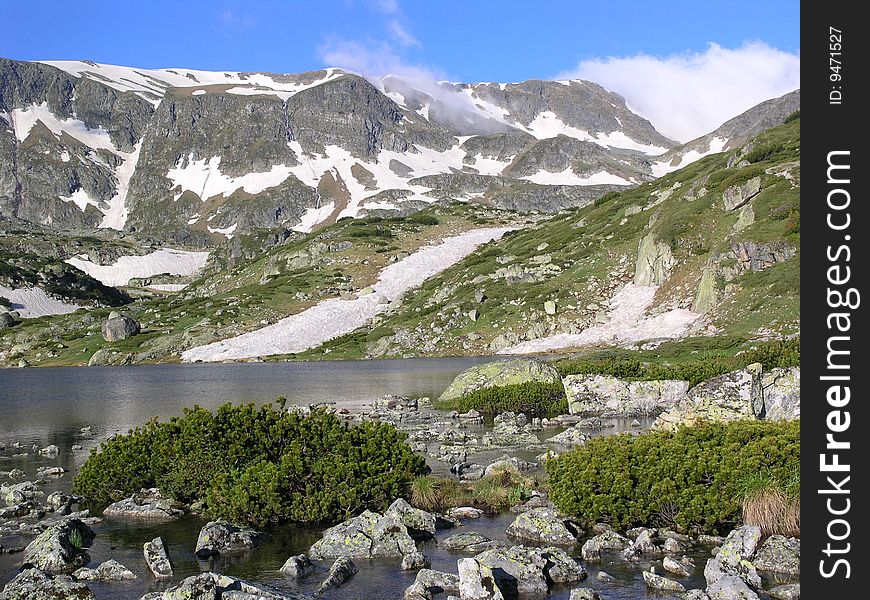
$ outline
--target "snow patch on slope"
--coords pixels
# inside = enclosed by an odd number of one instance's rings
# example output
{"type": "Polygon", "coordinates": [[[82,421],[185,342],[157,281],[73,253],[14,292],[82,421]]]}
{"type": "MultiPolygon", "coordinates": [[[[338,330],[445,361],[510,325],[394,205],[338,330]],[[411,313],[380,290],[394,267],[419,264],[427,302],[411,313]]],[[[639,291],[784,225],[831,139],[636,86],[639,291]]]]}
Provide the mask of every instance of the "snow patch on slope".
{"type": "Polygon", "coordinates": [[[610,301],[609,322],[591,327],[578,334],[561,334],[524,342],[501,351],[504,354],[527,354],[551,351],[559,349],[581,347],[600,343],[615,344],[626,344],[649,339],[678,338],[684,335],[690,326],[700,315],[684,309],[676,309],[654,316],[647,316],[646,311],[651,306],[658,286],[641,286],[627,283],[610,301]]]}
{"type": "Polygon", "coordinates": [[[718,153],[723,151],[729,140],[719,137],[715,137],[710,142],[706,151],[700,152],[693,149],[680,156],[680,160],[675,164],[670,164],[674,161],[668,162],[662,161],[653,163],[651,166],[654,177],[660,177],[684,167],[700,159],[709,155],[718,153]]]}
{"type": "Polygon", "coordinates": [[[186,191],[190,191],[196,194],[204,201],[219,194],[228,197],[240,188],[250,194],[258,194],[266,189],[278,186],[286,180],[292,172],[292,168],[284,165],[273,165],[269,171],[258,173],[250,173],[237,177],[228,176],[221,173],[220,168],[221,156],[215,156],[208,159],[194,159],[192,153],[187,156],[186,164],[182,157],[177,164],[167,172],[167,176],[173,183],[173,188],[180,188],[173,199],[177,200],[186,191]]]}
{"type": "Polygon", "coordinates": [[[285,318],[271,325],[236,337],[187,350],[181,355],[185,362],[213,362],[299,352],[315,347],[329,340],[352,331],[363,325],[410,289],[417,286],[467,256],[479,245],[501,237],[509,228],[489,228],[470,231],[444,240],[439,244],[426,247],[383,269],[372,293],[350,300],[332,299],[324,301],[300,313],[285,318]]]}
{"type": "Polygon", "coordinates": [[[0,295],[10,300],[11,304],[10,310],[18,311],[22,318],[35,318],[48,315],[68,314],[83,307],[58,300],[48,295],[40,287],[11,288],[0,285],[0,295]]]}
{"type": "Polygon", "coordinates": [[[648,155],[661,155],[668,149],[658,146],[637,142],[621,131],[616,131],[608,133],[592,133],[567,125],[552,111],[545,111],[540,113],[526,126],[513,124],[539,139],[544,139],[564,135],[584,141],[592,142],[604,147],[610,147],[640,151],[648,155]]]}
{"type": "Polygon", "coordinates": [[[576,185],[581,186],[611,184],[616,185],[631,185],[632,182],[603,170],[586,177],[582,177],[573,172],[569,166],[564,171],[558,172],[551,172],[544,170],[540,170],[535,174],[520,178],[537,184],[552,185],[576,185]]]}
{"type": "Polygon", "coordinates": [[[48,107],[47,103],[33,104],[23,109],[13,109],[11,116],[12,123],[16,138],[20,143],[26,139],[37,122],[41,122],[58,138],[65,133],[93,149],[105,149],[117,154],[118,151],[112,142],[108,132],[101,128],[88,128],[83,121],[73,118],[63,119],[56,116],[48,107]]]}
{"type": "Polygon", "coordinates": [[[195,252],[165,248],[143,256],[123,256],[118,258],[116,262],[111,265],[99,265],[82,256],[70,258],[65,261],[106,285],[113,286],[126,286],[132,278],[146,278],[164,274],[182,276],[193,276],[206,265],[210,252],[195,252]]]}

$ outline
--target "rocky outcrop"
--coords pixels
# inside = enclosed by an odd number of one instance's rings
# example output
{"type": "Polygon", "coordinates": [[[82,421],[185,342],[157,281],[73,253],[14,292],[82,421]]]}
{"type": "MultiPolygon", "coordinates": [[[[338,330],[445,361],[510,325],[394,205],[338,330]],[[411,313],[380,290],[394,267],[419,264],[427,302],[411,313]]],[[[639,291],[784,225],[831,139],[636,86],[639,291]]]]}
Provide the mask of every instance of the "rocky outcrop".
{"type": "Polygon", "coordinates": [[[262,544],[266,537],[263,533],[247,527],[234,525],[224,520],[220,519],[207,523],[201,530],[197,540],[195,552],[196,556],[201,559],[227,554],[242,553],[247,552],[262,544]]]}
{"type": "Polygon", "coordinates": [[[762,188],[762,181],[760,176],[756,176],[743,183],[726,188],[723,192],[722,196],[725,210],[730,211],[740,208],[760,192],[762,188]]]}
{"type": "Polygon", "coordinates": [[[763,411],[757,416],[769,420],[792,420],[800,418],[800,370],[797,366],[789,368],[775,368],[763,374],[761,382],[763,402],[763,411]]]}
{"type": "Polygon", "coordinates": [[[23,562],[28,563],[45,572],[53,574],[73,572],[89,563],[90,557],[86,550],[91,544],[95,536],[94,532],[79,519],[67,519],[49,527],[38,536],[26,547],[23,558],[23,562]]]}
{"type": "Polygon", "coordinates": [[[141,490],[129,498],[111,504],[103,510],[103,515],[107,517],[122,519],[154,521],[162,521],[173,520],[181,517],[184,513],[171,498],[163,495],[158,488],[150,488],[141,490]]]}
{"type": "Polygon", "coordinates": [[[52,576],[36,568],[30,568],[21,572],[8,582],[0,593],[0,600],[96,600],[96,596],[90,590],[85,583],[78,582],[68,575],[62,575],[52,576]]]}
{"type": "Polygon", "coordinates": [[[587,573],[584,567],[562,550],[554,547],[542,548],[533,548],[522,546],[487,550],[472,559],[460,559],[460,593],[462,590],[463,574],[463,564],[468,574],[467,580],[474,583],[474,589],[490,590],[491,596],[480,596],[484,598],[497,598],[491,586],[492,582],[505,599],[518,598],[546,598],[550,586],[554,583],[572,583],[586,578],[587,573]]]}
{"type": "Polygon", "coordinates": [[[655,286],[663,284],[669,277],[672,269],[677,264],[669,245],[656,239],[655,234],[651,232],[640,240],[639,244],[635,270],[634,284],[644,286],[655,286]]]}
{"type": "Polygon", "coordinates": [[[558,371],[552,366],[546,363],[530,359],[507,359],[489,362],[474,366],[460,373],[440,396],[438,401],[448,401],[457,399],[479,389],[490,387],[513,385],[531,382],[554,384],[561,381],[558,371]]]}
{"type": "Polygon", "coordinates": [[[570,414],[590,414],[622,416],[654,415],[673,408],[685,397],[689,387],[688,382],[670,380],[629,382],[614,377],[602,375],[568,375],[563,380],[568,400],[570,414]]]}
{"type": "MultiPolygon", "coordinates": [[[[759,527],[746,525],[732,531],[727,537],[714,557],[708,560],[704,570],[704,575],[708,585],[707,594],[714,598],[711,588],[725,578],[726,582],[715,588],[717,597],[723,600],[728,597],[721,590],[735,588],[735,583],[732,579],[739,579],[743,585],[737,587],[745,587],[750,586],[755,589],[761,589],[761,579],[751,561],[755,554],[761,539],[761,531],[759,527]]],[[[738,599],[742,596],[731,596],[738,599]]]]}
{"type": "Polygon", "coordinates": [[[756,418],[757,411],[763,404],[761,383],[762,379],[762,366],[756,363],[746,368],[719,376],[700,383],[689,390],[676,406],[659,416],[654,425],[657,428],[671,428],[680,424],[690,424],[700,421],[727,421],[756,418]]]}

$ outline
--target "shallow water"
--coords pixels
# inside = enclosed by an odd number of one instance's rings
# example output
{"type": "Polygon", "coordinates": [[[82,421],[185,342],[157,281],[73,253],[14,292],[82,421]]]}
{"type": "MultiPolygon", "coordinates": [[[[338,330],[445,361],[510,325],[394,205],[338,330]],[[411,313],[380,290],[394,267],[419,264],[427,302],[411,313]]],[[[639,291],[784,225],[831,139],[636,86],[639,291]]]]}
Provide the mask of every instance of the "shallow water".
{"type": "MultiPolygon", "coordinates": [[[[128,430],[151,417],[179,415],[183,407],[197,404],[211,409],[227,401],[267,402],[282,394],[293,404],[332,401],[351,410],[359,410],[384,394],[437,397],[457,373],[474,364],[493,359],[475,358],[209,365],[173,365],[89,368],[0,370],[0,443],[7,447],[0,451],[0,472],[20,467],[32,481],[37,467],[59,465],[71,471],[41,488],[46,492],[68,490],[74,473],[87,456],[87,450],[116,432],[128,430]],[[31,447],[57,443],[61,453],[54,459],[39,456],[31,447]],[[83,445],[83,450],[71,451],[72,444],[83,445]],[[14,449],[12,443],[20,442],[25,448],[14,449]],[[82,434],[81,427],[91,427],[91,432],[82,434]]],[[[250,554],[214,564],[196,559],[193,551],[202,520],[192,516],[173,523],[155,525],[107,520],[93,527],[97,536],[91,551],[91,567],[113,557],[139,576],[134,582],[89,584],[99,600],[131,600],[173,584],[156,582],[148,573],[142,555],[142,544],[160,535],[168,542],[176,573],[175,581],[210,568],[281,589],[294,589],[278,569],[289,556],[304,552],[320,536],[317,530],[286,526],[273,530],[269,543],[250,554]]],[[[368,600],[401,598],[403,590],[414,581],[415,574],[399,571],[397,561],[357,561],[360,571],[346,587],[323,594],[324,599],[368,600]]],[[[628,565],[615,556],[599,565],[587,565],[591,576],[583,585],[595,588],[604,600],[644,598],[648,595],[637,565],[628,565]],[[600,567],[618,579],[605,585],[594,579],[600,567]]],[[[495,539],[506,539],[505,530],[515,516],[506,514],[466,522],[464,529],[477,531],[495,539]]],[[[462,555],[440,549],[435,540],[422,545],[434,569],[456,572],[456,562],[462,555]]],[[[13,577],[21,564],[21,554],[0,555],[0,586],[13,577]]],[[[682,582],[689,588],[703,586],[702,568],[709,550],[697,549],[697,575],[682,582]]],[[[319,564],[320,571],[301,586],[304,591],[312,594],[329,565],[319,564]]],[[[551,599],[567,600],[570,586],[554,587],[551,599]]],[[[629,420],[619,420],[615,427],[595,433],[604,435],[628,429],[629,420]]],[[[27,544],[28,538],[5,537],[0,542],[8,546],[27,544]]],[[[510,454],[533,460],[532,453],[518,452],[510,454]]],[[[540,432],[543,440],[559,430],[540,432]]],[[[438,532],[441,539],[457,530],[438,532]]]]}

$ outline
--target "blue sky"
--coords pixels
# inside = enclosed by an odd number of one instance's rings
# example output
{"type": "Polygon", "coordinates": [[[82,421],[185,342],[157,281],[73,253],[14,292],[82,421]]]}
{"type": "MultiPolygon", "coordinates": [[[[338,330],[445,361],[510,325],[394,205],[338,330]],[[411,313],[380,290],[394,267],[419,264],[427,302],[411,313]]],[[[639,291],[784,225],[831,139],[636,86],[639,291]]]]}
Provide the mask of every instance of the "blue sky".
{"type": "MultiPolygon", "coordinates": [[[[662,61],[683,61],[683,67],[710,52],[711,44],[723,49],[744,49],[748,43],[778,56],[799,56],[799,1],[791,0],[706,2],[697,0],[627,1],[467,0],[463,1],[361,0],[186,0],[82,0],[78,1],[0,0],[5,29],[0,39],[0,56],[22,60],[79,59],[147,68],[180,67],[213,70],[296,72],[339,65],[372,75],[406,71],[452,81],[505,81],[587,75],[593,63],[606,66],[593,71],[601,84],[609,84],[606,65],[617,67],[623,63],[607,62],[608,57],[629,58],[644,54],[662,61]]],[[[750,71],[756,54],[742,57],[750,71]]],[[[772,75],[762,71],[759,80],[772,75]]],[[[631,95],[617,88],[631,102],[631,95]]]]}

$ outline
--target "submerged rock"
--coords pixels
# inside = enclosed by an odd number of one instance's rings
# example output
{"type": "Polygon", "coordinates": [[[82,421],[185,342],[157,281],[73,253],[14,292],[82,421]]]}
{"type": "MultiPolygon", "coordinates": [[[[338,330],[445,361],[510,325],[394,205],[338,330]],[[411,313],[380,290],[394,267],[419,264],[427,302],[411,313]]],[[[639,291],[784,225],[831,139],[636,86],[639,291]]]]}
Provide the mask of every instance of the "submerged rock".
{"type": "Polygon", "coordinates": [[[647,586],[653,589],[664,591],[668,591],[680,593],[684,593],[686,590],[684,586],[680,583],[656,574],[652,571],[643,571],[642,574],[645,582],[647,586]]]}
{"type": "Polygon", "coordinates": [[[469,532],[463,532],[454,534],[440,541],[439,546],[447,550],[477,554],[485,550],[501,546],[501,542],[491,540],[486,536],[476,532],[471,531],[469,532]]]}
{"type": "Polygon", "coordinates": [[[71,573],[89,563],[90,557],[86,550],[91,544],[95,536],[94,532],[79,519],[68,519],[48,527],[26,547],[23,558],[23,563],[29,563],[47,573],[71,573]]]}
{"type": "Polygon", "coordinates": [[[309,596],[300,593],[277,591],[236,578],[210,572],[184,578],[178,585],[173,586],[162,592],[154,592],[144,595],[141,600],[217,600],[217,598],[246,600],[250,599],[263,600],[311,600],[309,596]]]}

